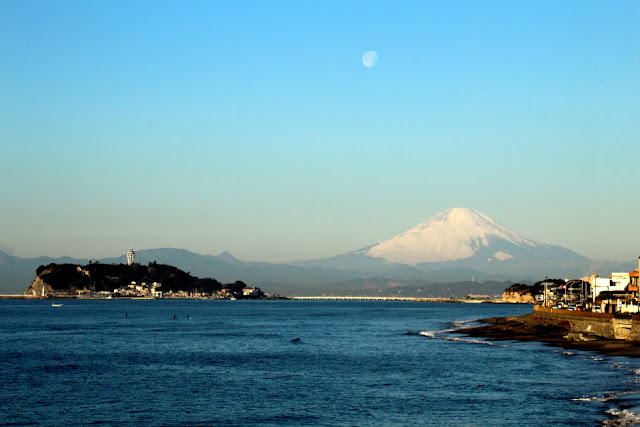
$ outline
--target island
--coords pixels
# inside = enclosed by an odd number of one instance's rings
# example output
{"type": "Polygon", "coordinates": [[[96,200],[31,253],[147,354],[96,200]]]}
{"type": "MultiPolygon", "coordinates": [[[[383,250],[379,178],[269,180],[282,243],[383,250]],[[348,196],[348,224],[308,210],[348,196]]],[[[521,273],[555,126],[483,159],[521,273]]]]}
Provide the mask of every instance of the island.
{"type": "Polygon", "coordinates": [[[207,299],[264,299],[270,297],[257,287],[248,285],[241,281],[223,284],[212,278],[198,278],[174,266],[152,262],[145,266],[138,263],[124,264],[104,264],[90,261],[88,265],[64,264],[54,263],[37,267],[36,278],[23,295],[32,298],[180,298],[207,299]]]}

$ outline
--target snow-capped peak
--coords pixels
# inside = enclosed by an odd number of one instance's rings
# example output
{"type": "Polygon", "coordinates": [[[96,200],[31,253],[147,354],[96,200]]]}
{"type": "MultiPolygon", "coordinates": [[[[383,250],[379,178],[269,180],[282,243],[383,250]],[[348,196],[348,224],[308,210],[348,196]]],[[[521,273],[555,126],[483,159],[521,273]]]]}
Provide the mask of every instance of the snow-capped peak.
{"type": "Polygon", "coordinates": [[[232,255],[232,254],[227,251],[223,251],[223,252],[216,256],[214,257],[222,261],[229,263],[237,263],[240,261],[232,255]]]}
{"type": "Polygon", "coordinates": [[[489,247],[490,242],[496,240],[502,240],[521,247],[535,247],[538,243],[500,224],[483,214],[475,210],[466,208],[451,208],[391,239],[371,247],[366,254],[373,257],[382,258],[391,263],[400,263],[412,265],[427,262],[436,262],[451,261],[471,257],[482,247],[489,247]]]}

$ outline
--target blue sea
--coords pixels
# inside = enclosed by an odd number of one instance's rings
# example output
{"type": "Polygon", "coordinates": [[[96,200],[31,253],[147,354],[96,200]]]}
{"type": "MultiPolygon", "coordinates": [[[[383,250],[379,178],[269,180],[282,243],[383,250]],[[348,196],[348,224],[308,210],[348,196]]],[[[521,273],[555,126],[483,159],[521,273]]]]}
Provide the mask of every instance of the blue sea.
{"type": "Polygon", "coordinates": [[[452,330],[486,317],[524,314],[532,310],[529,305],[429,303],[370,301],[61,300],[62,307],[52,307],[50,301],[0,300],[0,425],[136,425],[169,426],[210,425],[472,425],[633,425],[637,420],[640,364],[636,360],[547,347],[539,343],[493,342],[452,334],[452,330]]]}

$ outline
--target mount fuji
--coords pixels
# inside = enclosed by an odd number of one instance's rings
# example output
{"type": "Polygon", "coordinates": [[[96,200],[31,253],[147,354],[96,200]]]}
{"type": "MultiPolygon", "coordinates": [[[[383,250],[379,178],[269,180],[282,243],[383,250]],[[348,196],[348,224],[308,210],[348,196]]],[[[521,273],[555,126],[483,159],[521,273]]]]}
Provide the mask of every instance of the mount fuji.
{"type": "MultiPolygon", "coordinates": [[[[327,258],[282,264],[242,261],[225,252],[217,256],[196,254],[184,249],[168,248],[137,250],[135,260],[143,264],[155,261],[173,265],[200,277],[213,277],[226,283],[239,280],[258,285],[271,293],[302,295],[318,295],[324,293],[356,295],[382,295],[387,292],[391,295],[408,295],[410,291],[417,295],[467,295],[470,291],[492,294],[501,292],[512,281],[537,281],[547,276],[556,278],[581,277],[592,272],[607,274],[615,268],[631,271],[637,266],[637,260],[622,264],[608,261],[595,262],[568,249],[538,242],[502,225],[476,210],[463,208],[453,208],[445,211],[391,239],[354,251],[327,258]],[[428,291],[427,286],[451,283],[455,286],[428,291]],[[482,288],[477,287],[482,281],[490,284],[482,288]]],[[[54,262],[83,264],[89,261],[67,258],[20,258],[0,251],[0,293],[22,293],[32,281],[37,267],[54,262]]],[[[124,263],[125,255],[101,259],[102,263],[124,263]]]]}
{"type": "Polygon", "coordinates": [[[483,273],[538,278],[546,276],[585,274],[591,261],[585,257],[565,248],[540,243],[502,225],[480,212],[466,208],[451,208],[412,228],[388,240],[351,252],[324,259],[298,262],[299,265],[366,271],[383,275],[414,272],[413,277],[424,276],[424,272],[443,271],[475,271],[483,273]]]}
{"type": "Polygon", "coordinates": [[[464,208],[453,208],[445,211],[407,231],[391,239],[373,246],[364,252],[367,256],[384,259],[387,263],[399,263],[413,265],[424,263],[432,263],[447,262],[470,258],[485,249],[495,247],[496,251],[488,260],[504,261],[513,258],[511,254],[504,251],[505,245],[520,249],[532,249],[543,245],[503,226],[478,211],[464,208]]]}

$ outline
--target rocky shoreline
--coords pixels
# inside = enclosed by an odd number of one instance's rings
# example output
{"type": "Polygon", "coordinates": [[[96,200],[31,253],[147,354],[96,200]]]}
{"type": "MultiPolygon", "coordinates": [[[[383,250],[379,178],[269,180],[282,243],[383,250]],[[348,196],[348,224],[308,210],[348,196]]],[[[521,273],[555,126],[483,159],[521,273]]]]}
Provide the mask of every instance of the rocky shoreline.
{"type": "Polygon", "coordinates": [[[595,335],[587,335],[571,333],[568,329],[561,324],[550,323],[535,317],[531,314],[517,316],[491,318],[476,320],[486,325],[461,329],[454,332],[469,336],[483,338],[493,341],[505,341],[512,340],[526,342],[541,342],[550,346],[571,350],[591,351],[611,356],[624,356],[634,358],[640,358],[640,342],[636,341],[606,339],[595,335]]]}

